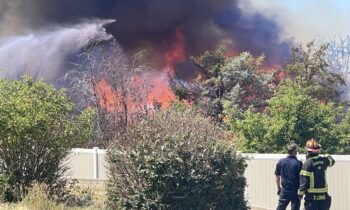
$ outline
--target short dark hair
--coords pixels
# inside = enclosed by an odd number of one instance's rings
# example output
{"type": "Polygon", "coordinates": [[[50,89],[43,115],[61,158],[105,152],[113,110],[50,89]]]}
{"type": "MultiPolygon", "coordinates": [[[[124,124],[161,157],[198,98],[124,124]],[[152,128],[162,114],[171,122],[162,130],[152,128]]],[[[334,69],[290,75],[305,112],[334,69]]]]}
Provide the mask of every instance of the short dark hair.
{"type": "Polygon", "coordinates": [[[287,151],[288,149],[288,154],[291,155],[292,154],[297,150],[298,146],[297,144],[293,143],[289,145],[288,144],[287,151]]]}

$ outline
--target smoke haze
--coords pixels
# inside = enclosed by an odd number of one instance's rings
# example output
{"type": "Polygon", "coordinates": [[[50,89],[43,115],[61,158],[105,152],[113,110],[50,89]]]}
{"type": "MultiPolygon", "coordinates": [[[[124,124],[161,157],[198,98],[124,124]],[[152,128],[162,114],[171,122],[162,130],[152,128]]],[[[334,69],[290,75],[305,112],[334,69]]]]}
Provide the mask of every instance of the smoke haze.
{"type": "Polygon", "coordinates": [[[264,14],[264,16],[270,19],[274,19],[280,27],[279,39],[280,41],[292,39],[299,43],[305,43],[315,39],[321,41],[328,41],[337,36],[345,37],[350,34],[350,25],[348,19],[350,8],[350,1],[346,0],[328,1],[311,0],[303,1],[291,1],[271,0],[267,1],[253,0],[245,0],[240,2],[240,6],[245,13],[253,13],[264,14]]]}
{"type": "Polygon", "coordinates": [[[0,65],[3,70],[0,74],[12,78],[21,75],[25,72],[41,78],[44,78],[52,82],[69,68],[66,62],[69,56],[79,53],[79,49],[83,48],[92,42],[107,40],[113,37],[106,34],[105,30],[102,26],[111,21],[90,21],[92,22],[63,27],[57,27],[53,28],[49,31],[44,31],[33,33],[28,35],[8,37],[0,42],[0,65]]]}
{"type": "MultiPolygon", "coordinates": [[[[65,27],[74,25],[78,26],[81,21],[99,18],[104,19],[115,19],[116,22],[107,26],[107,32],[112,34],[120,44],[125,52],[131,55],[145,49],[147,54],[147,59],[158,68],[164,67],[164,52],[170,48],[177,30],[180,29],[184,33],[186,50],[186,55],[196,55],[205,50],[215,49],[220,46],[225,46],[230,50],[237,52],[246,50],[256,54],[265,53],[270,62],[284,58],[288,55],[290,43],[278,41],[280,29],[275,22],[263,16],[256,14],[246,14],[239,6],[237,0],[120,0],[37,0],[1,0],[0,5],[0,38],[5,38],[11,36],[21,36],[23,41],[30,43],[26,50],[33,49],[33,39],[38,35],[33,35],[32,39],[27,35],[39,31],[50,31],[53,26],[65,27]]],[[[48,40],[45,35],[39,35],[40,39],[46,40],[45,44],[48,48],[43,50],[53,50],[54,47],[58,53],[63,48],[81,47],[82,45],[71,46],[71,38],[67,38],[66,44],[55,45],[50,43],[60,33],[56,30],[55,32],[48,32],[47,36],[53,37],[48,40]]],[[[15,49],[9,49],[9,43],[3,43],[0,48],[15,52],[15,49]]],[[[56,55],[61,58],[65,55],[56,55]]]]}

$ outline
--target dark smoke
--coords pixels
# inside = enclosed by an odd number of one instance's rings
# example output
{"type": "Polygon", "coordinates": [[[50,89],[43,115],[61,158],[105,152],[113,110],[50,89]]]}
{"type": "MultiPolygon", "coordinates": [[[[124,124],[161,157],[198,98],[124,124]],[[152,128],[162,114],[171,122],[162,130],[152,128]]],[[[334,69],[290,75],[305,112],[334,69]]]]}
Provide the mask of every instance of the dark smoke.
{"type": "Polygon", "coordinates": [[[292,40],[285,42],[279,43],[279,37],[280,29],[276,23],[270,20],[264,16],[260,14],[255,14],[251,16],[245,16],[241,14],[239,10],[238,10],[229,9],[217,16],[216,21],[217,25],[221,28],[229,33],[231,38],[236,41],[234,45],[234,49],[239,52],[247,50],[256,55],[261,55],[259,54],[265,53],[270,63],[282,63],[289,55],[290,49],[292,44],[292,40]]]}
{"type": "Polygon", "coordinates": [[[157,64],[159,68],[164,67],[164,53],[171,45],[174,39],[174,35],[177,28],[182,30],[186,38],[186,52],[190,55],[196,55],[205,50],[211,50],[223,45],[230,49],[237,51],[249,51],[255,54],[265,53],[269,62],[284,59],[288,54],[290,43],[279,43],[278,38],[280,30],[276,23],[259,15],[245,15],[238,6],[238,0],[0,0],[0,7],[0,36],[15,35],[53,26],[78,23],[85,19],[99,18],[106,19],[116,19],[115,23],[108,26],[107,31],[115,36],[127,54],[132,54],[146,48],[148,57],[150,63],[157,64]]]}

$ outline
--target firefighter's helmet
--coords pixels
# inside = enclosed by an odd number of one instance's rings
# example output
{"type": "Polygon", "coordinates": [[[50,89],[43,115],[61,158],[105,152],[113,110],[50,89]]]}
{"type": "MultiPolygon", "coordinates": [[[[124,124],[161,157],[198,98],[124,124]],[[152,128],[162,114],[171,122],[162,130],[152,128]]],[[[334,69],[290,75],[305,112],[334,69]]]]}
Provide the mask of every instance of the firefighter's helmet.
{"type": "Polygon", "coordinates": [[[320,151],[321,147],[321,146],[317,141],[316,139],[312,138],[310,139],[306,142],[306,147],[305,147],[308,152],[317,153],[320,151]]]}

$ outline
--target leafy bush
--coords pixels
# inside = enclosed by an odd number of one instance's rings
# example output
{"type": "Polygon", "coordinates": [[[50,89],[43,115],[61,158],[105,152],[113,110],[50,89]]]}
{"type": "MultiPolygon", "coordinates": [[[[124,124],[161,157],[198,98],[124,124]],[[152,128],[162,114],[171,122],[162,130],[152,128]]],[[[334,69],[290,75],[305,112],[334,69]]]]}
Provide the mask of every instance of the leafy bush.
{"type": "Polygon", "coordinates": [[[348,117],[344,119],[344,113],[342,108],[331,103],[323,103],[309,95],[309,90],[297,84],[287,81],[281,85],[273,98],[268,101],[269,107],[262,113],[255,113],[249,110],[240,116],[238,112],[232,107],[227,107],[226,111],[232,116],[229,120],[232,129],[237,132],[241,148],[240,149],[247,152],[258,152],[263,153],[284,152],[287,144],[293,141],[303,147],[308,139],[315,136],[320,142],[324,151],[328,153],[343,153],[342,147],[349,141],[345,132],[349,129],[348,117]]]}
{"type": "Polygon", "coordinates": [[[10,176],[3,173],[1,173],[0,176],[0,202],[4,202],[10,200],[14,200],[14,199],[11,188],[11,183],[13,183],[13,177],[10,176]]]}
{"type": "Polygon", "coordinates": [[[67,181],[64,177],[67,168],[64,162],[69,154],[72,147],[82,144],[91,137],[93,111],[87,110],[79,114],[74,108],[74,104],[70,102],[64,92],[55,90],[52,86],[47,84],[42,81],[35,81],[29,77],[25,77],[19,81],[12,81],[5,79],[0,80],[0,174],[5,177],[6,182],[4,186],[11,186],[2,188],[2,195],[6,195],[4,199],[8,201],[14,201],[23,199],[27,193],[29,188],[34,181],[47,185],[51,196],[61,196],[67,181]]]}
{"type": "Polygon", "coordinates": [[[337,131],[336,135],[339,139],[339,144],[337,147],[337,153],[342,154],[350,154],[350,110],[348,110],[345,115],[342,119],[337,126],[337,131]]]}
{"type": "Polygon", "coordinates": [[[126,134],[117,139],[108,151],[107,157],[109,172],[109,181],[107,186],[108,198],[108,204],[111,209],[247,209],[247,204],[243,194],[246,184],[244,173],[246,166],[245,159],[238,155],[233,148],[225,143],[225,132],[218,127],[214,126],[210,120],[201,117],[194,109],[190,109],[174,104],[169,110],[162,110],[157,113],[134,128],[129,128],[126,134]]]}

